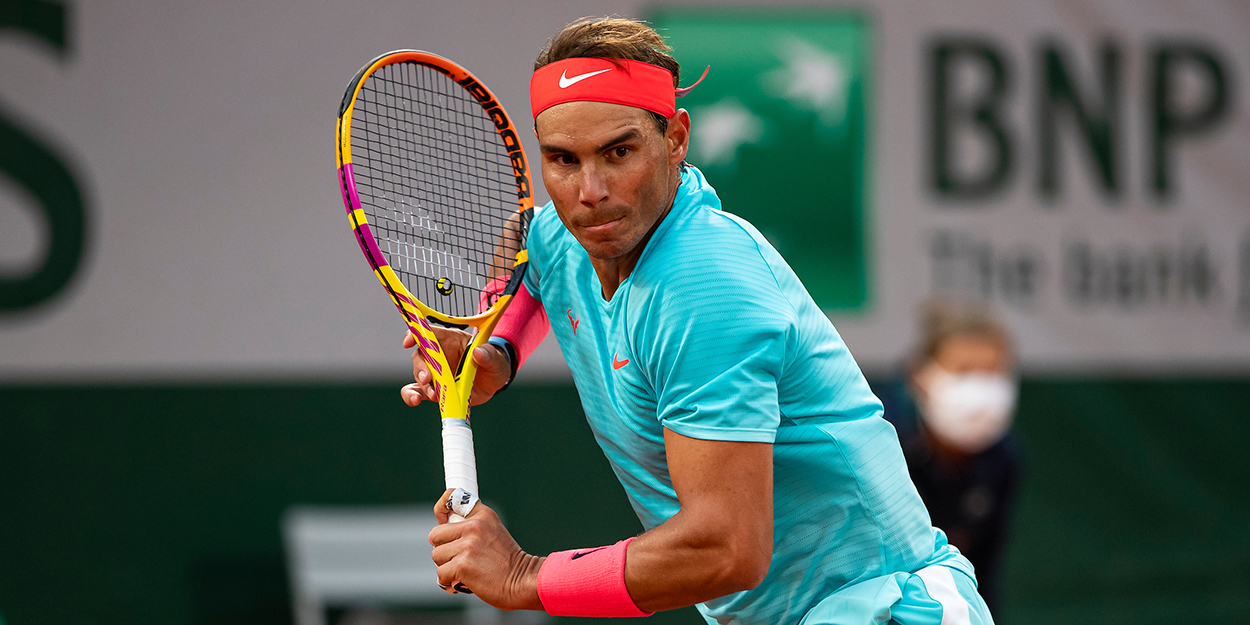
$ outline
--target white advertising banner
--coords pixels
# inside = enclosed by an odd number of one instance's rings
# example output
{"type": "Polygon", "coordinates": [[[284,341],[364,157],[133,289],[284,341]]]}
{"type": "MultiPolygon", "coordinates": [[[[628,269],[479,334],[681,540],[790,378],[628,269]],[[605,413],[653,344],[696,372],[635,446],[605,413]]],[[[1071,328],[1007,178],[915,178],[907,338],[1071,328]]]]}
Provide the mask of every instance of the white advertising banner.
{"type": "MultiPolygon", "coordinates": [[[[1002,313],[1016,335],[1025,372],[1193,374],[1250,372],[1250,9],[1243,2],[1023,1],[956,0],[864,3],[842,7],[793,3],[487,2],[55,2],[25,0],[0,18],[0,381],[172,380],[403,377],[409,363],[399,344],[405,328],[351,238],[334,175],[332,124],[346,83],[364,62],[391,48],[422,48],[456,60],[487,83],[521,126],[529,114],[527,86],[535,54],[561,25],[587,14],[651,17],[671,34],[687,85],[708,61],[707,93],[730,99],[691,102],[695,138],[690,161],[726,181],[726,210],[755,176],[766,190],[771,175],[749,166],[752,151],[784,147],[782,114],[846,138],[858,165],[828,184],[854,200],[847,229],[833,233],[858,247],[829,252],[847,276],[819,297],[863,367],[876,373],[896,367],[912,345],[919,305],[934,295],[984,300],[1002,313]],[[742,27],[764,7],[768,24],[722,44],[759,55],[741,66],[699,34],[742,27]],[[857,49],[840,45],[841,32],[855,37],[857,49]]],[[[557,349],[547,343],[522,378],[568,375],[557,349]]],[[[794,148],[786,153],[794,161],[836,157],[794,148]]],[[[818,193],[793,219],[805,219],[825,205],[818,193]]],[[[812,256],[810,245],[794,255],[796,270],[812,256]]],[[[522,137],[534,164],[537,142],[522,137]]],[[[537,201],[547,200],[536,171],[537,201]]]]}

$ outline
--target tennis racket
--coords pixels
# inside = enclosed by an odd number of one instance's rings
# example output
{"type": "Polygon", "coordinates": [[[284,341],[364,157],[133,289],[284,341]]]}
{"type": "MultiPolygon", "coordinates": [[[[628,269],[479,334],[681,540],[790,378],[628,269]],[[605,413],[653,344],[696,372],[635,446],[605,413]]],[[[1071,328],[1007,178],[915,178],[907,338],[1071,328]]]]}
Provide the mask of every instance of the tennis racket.
{"type": "Polygon", "coordinates": [[[521,284],[527,263],[526,240],[533,204],[528,163],[510,118],[485,85],[461,66],[437,55],[415,50],[398,50],[373,59],[352,79],[341,102],[336,133],[337,163],[342,196],[355,237],[374,272],[405,321],[432,376],[441,415],[446,486],[479,495],[468,400],[477,369],[470,353],[485,342],[521,284]],[[430,324],[463,329],[473,334],[459,363],[450,363],[430,324]]]}

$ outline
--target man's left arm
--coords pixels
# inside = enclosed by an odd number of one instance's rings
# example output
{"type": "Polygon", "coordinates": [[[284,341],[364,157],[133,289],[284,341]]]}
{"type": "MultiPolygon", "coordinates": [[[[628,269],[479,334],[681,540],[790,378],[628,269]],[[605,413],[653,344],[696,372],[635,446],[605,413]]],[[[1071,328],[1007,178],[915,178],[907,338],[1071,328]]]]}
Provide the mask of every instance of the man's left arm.
{"type": "Polygon", "coordinates": [[[628,548],[625,573],[626,586],[639,609],[650,612],[684,607],[755,587],[765,578],[771,560],[773,543],[773,476],[772,443],[701,440],[664,430],[670,475],[681,506],[679,512],[656,528],[633,541],[628,548]]]}
{"type": "MultiPolygon", "coordinates": [[[[639,609],[650,612],[687,606],[758,586],[768,571],[773,546],[772,445],[768,443],[700,440],[665,430],[665,443],[671,478],[680,502],[680,512],[628,544],[623,578],[629,595],[639,609]]],[[[480,503],[463,523],[447,524],[446,497],[435,507],[441,523],[430,535],[442,585],[461,583],[475,591],[484,601],[503,609],[545,609],[538,593],[538,574],[546,559],[523,553],[493,511],[480,503]]]]}

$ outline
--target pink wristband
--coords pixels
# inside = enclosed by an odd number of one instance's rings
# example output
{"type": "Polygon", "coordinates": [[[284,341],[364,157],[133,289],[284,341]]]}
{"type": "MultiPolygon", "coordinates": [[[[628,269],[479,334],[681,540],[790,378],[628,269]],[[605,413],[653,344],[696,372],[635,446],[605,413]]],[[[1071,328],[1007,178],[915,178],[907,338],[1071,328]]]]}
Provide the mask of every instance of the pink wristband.
{"type": "Polygon", "coordinates": [[[492,335],[508,340],[516,350],[518,358],[517,369],[523,366],[528,356],[532,354],[545,337],[550,329],[550,323],[542,304],[530,294],[523,283],[514,296],[513,300],[494,329],[492,335]]]}
{"type": "Polygon", "coordinates": [[[609,617],[639,617],[653,614],[639,609],[630,596],[625,584],[625,568],[627,545],[635,539],[629,538],[613,545],[599,548],[572,550],[553,553],[547,557],[539,571],[537,584],[539,597],[545,611],[556,616],[609,617]]]}

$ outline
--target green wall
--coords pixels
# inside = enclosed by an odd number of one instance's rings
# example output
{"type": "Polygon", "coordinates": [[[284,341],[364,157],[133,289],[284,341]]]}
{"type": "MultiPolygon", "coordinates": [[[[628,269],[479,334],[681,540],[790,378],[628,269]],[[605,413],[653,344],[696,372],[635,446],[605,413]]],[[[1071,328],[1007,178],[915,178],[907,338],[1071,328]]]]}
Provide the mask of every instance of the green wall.
{"type": "MultiPolygon", "coordinates": [[[[397,399],[397,383],[372,385],[214,385],[0,386],[0,610],[9,625],[290,623],[278,522],[282,511],[291,504],[378,504],[432,501],[441,491],[441,454],[434,408],[408,409],[397,399]]],[[[1006,607],[999,621],[1016,625],[1067,623],[1250,623],[1250,391],[1250,380],[1093,380],[1029,379],[1022,389],[1019,425],[1029,454],[1029,469],[1010,553],[1006,607]]],[[[581,417],[575,392],[570,386],[520,386],[474,413],[482,489],[506,514],[521,547],[536,553],[614,541],[641,529],[581,417]],[[585,507],[570,518],[549,496],[572,481],[585,507]]],[[[690,609],[652,617],[653,623],[698,623],[690,609]]]]}
{"type": "Polygon", "coordinates": [[[1250,379],[1199,380],[1031,380],[1023,385],[1018,421],[1028,452],[1029,466],[1007,565],[1007,614],[1012,624],[1098,623],[1111,624],[1250,623],[1250,397],[1250,379]]]}

